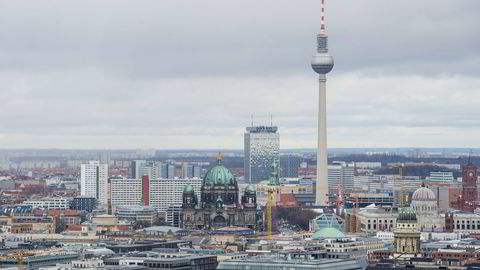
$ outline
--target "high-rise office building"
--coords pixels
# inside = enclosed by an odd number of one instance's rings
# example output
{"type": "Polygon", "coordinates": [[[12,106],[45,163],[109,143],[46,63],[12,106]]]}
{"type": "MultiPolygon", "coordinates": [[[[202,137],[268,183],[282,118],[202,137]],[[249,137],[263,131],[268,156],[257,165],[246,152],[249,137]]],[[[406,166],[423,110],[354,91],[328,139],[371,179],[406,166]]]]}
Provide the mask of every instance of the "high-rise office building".
{"type": "Polygon", "coordinates": [[[335,163],[331,165],[328,165],[328,181],[329,193],[336,193],[338,186],[342,186],[345,194],[349,194],[352,193],[354,186],[354,174],[355,170],[353,164],[349,164],[342,162],[338,162],[340,163],[335,163]]]}
{"type": "Polygon", "coordinates": [[[110,151],[106,150],[104,151],[102,151],[99,156],[100,156],[99,160],[101,164],[106,164],[110,165],[111,162],[110,151]]]}
{"type": "Polygon", "coordinates": [[[246,132],[244,136],[244,151],[245,155],[244,160],[244,167],[245,181],[251,183],[257,183],[261,181],[269,179],[271,171],[271,166],[275,161],[278,165],[280,161],[279,153],[280,149],[280,136],[277,132],[279,127],[273,126],[253,126],[246,128],[246,132]]]}
{"type": "Polygon", "coordinates": [[[149,176],[149,179],[157,179],[161,178],[161,167],[159,163],[154,161],[147,161],[147,162],[138,168],[138,176],[135,178],[141,178],[145,176],[149,176]]]}
{"type": "Polygon", "coordinates": [[[94,197],[101,204],[107,205],[109,197],[108,178],[108,164],[102,164],[98,161],[89,161],[89,164],[81,164],[81,195],[84,196],[94,197]]]}
{"type": "Polygon", "coordinates": [[[321,24],[320,33],[317,37],[317,51],[313,58],[312,57],[311,65],[314,71],[319,74],[319,100],[318,123],[318,133],[317,166],[316,195],[316,204],[322,206],[328,205],[328,193],[329,189],[328,184],[328,173],[327,169],[328,165],[327,154],[327,122],[326,112],[327,114],[326,105],[326,74],[330,72],[333,69],[334,63],[333,57],[328,52],[328,37],[325,30],[324,13],[324,0],[322,0],[321,11],[321,24]]]}
{"type": "Polygon", "coordinates": [[[200,178],[201,176],[201,168],[198,164],[183,163],[182,168],[182,177],[185,178],[200,178]]]}
{"type": "Polygon", "coordinates": [[[146,160],[134,160],[131,162],[131,166],[130,168],[131,170],[130,177],[134,179],[139,178],[142,176],[140,172],[141,168],[141,167],[145,167],[147,163],[146,160]]]}
{"type": "Polygon", "coordinates": [[[295,178],[299,176],[298,172],[300,167],[301,162],[303,161],[302,157],[301,157],[294,155],[283,155],[280,158],[281,177],[291,178],[295,178]]]}
{"type": "Polygon", "coordinates": [[[175,177],[175,165],[170,163],[161,163],[160,166],[160,178],[165,179],[174,179],[175,177]]]}
{"type": "Polygon", "coordinates": [[[8,153],[3,151],[0,151],[0,170],[8,170],[10,167],[10,162],[8,153]]]}

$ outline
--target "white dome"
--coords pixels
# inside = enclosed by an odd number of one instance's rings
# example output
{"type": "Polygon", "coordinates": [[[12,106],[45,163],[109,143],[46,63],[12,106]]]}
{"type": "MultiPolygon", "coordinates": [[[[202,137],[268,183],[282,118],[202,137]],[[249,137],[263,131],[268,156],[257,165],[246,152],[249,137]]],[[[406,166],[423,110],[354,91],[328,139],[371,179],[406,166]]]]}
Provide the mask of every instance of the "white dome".
{"type": "Polygon", "coordinates": [[[428,188],[422,185],[422,187],[418,189],[413,193],[412,197],[412,201],[436,201],[436,197],[434,192],[428,188]]]}

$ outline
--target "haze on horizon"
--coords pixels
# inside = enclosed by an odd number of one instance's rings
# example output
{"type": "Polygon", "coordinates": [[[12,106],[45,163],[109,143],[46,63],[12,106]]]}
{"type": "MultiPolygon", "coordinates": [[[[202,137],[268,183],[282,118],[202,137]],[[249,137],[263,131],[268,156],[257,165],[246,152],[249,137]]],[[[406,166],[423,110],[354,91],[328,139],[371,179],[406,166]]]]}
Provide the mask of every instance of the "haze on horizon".
{"type": "MultiPolygon", "coordinates": [[[[0,2],[0,148],[132,149],[136,148],[179,149],[242,149],[244,127],[250,125],[250,116],[255,114],[255,124],[270,124],[270,114],[274,115],[274,124],[279,126],[282,149],[316,147],[317,75],[310,69],[310,61],[315,49],[315,37],[319,30],[320,0],[289,1],[285,0],[241,1],[204,0],[78,1],[20,1],[0,2]]],[[[327,0],[327,28],[330,52],[335,57],[335,67],[328,77],[328,147],[479,147],[480,121],[480,55],[478,47],[480,43],[480,2],[473,0],[456,1],[440,0],[435,1],[327,0]]]]}

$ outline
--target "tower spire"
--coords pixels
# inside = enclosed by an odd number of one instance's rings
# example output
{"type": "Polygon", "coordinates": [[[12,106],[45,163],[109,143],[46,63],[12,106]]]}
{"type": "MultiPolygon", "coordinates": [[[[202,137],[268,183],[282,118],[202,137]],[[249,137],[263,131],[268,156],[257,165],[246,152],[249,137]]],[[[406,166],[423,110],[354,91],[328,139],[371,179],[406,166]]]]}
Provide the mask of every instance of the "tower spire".
{"type": "Polygon", "coordinates": [[[320,32],[321,34],[325,34],[325,5],[324,1],[326,0],[321,0],[321,27],[320,32]]]}

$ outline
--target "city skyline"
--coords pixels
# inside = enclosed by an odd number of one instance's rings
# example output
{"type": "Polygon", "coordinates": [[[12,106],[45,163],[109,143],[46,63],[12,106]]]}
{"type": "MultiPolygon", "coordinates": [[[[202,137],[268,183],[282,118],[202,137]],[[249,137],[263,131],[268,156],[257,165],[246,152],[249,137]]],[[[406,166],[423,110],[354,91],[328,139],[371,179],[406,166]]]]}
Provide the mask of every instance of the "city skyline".
{"type": "MultiPolygon", "coordinates": [[[[109,148],[208,149],[215,148],[242,149],[243,127],[249,123],[251,114],[256,115],[256,124],[269,123],[269,115],[274,114],[274,122],[282,131],[282,148],[316,148],[316,86],[308,62],[314,50],[312,44],[319,25],[319,1],[311,0],[295,6],[287,1],[262,1],[251,11],[252,1],[237,1],[226,4],[221,1],[190,2],[180,5],[171,1],[145,1],[143,6],[121,1],[116,6],[95,4],[95,10],[90,9],[90,1],[70,5],[52,0],[49,5],[30,3],[34,8],[27,9],[19,2],[1,3],[0,8],[0,31],[5,34],[5,42],[0,45],[0,87],[1,115],[0,148],[109,148]],[[207,11],[214,6],[215,13],[207,11]]],[[[476,73],[480,59],[476,47],[480,30],[475,27],[479,21],[475,11],[480,4],[474,1],[453,2],[449,1],[418,1],[414,3],[385,3],[377,1],[348,1],[340,3],[332,1],[327,3],[331,51],[336,57],[337,66],[329,78],[329,147],[480,147],[475,135],[480,131],[475,101],[480,97],[479,79],[476,73]]]]}

